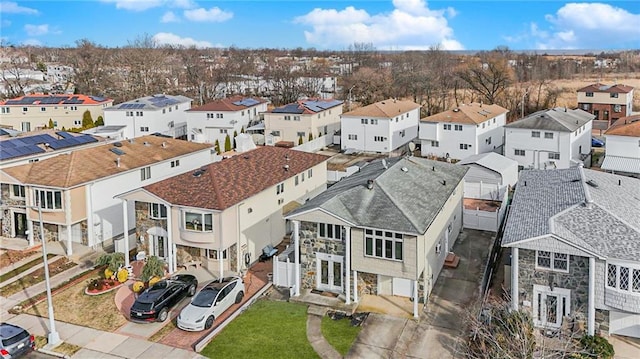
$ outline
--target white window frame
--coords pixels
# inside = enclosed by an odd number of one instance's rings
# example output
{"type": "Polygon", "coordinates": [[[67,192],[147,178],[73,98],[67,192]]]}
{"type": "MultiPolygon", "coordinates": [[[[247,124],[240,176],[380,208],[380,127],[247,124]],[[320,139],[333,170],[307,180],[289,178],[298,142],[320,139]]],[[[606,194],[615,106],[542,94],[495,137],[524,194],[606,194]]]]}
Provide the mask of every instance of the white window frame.
{"type": "Polygon", "coordinates": [[[62,210],[64,206],[63,200],[62,191],[58,190],[34,189],[34,205],[43,209],[56,210],[62,210]]]}
{"type": "MultiPolygon", "coordinates": [[[[557,252],[536,250],[535,257],[535,270],[544,270],[565,273],[569,273],[570,255],[566,253],[561,253],[557,252]],[[540,256],[541,253],[549,253],[549,267],[540,265],[539,259],[544,257],[540,256]],[[566,262],[566,269],[557,268],[556,261],[560,261],[562,260],[566,262]],[[565,256],[564,260],[560,257],[565,256]]],[[[547,258],[546,255],[544,258],[547,258]]]]}
{"type": "Polygon", "coordinates": [[[276,185],[276,194],[279,195],[283,193],[284,193],[284,182],[283,182],[276,185]]]}
{"type": "Polygon", "coordinates": [[[549,152],[548,155],[548,159],[555,160],[560,160],[560,153],[556,152],[549,152]]]}
{"type": "Polygon", "coordinates": [[[26,196],[26,190],[25,186],[17,184],[13,184],[11,187],[11,198],[24,199],[26,196]]]}
{"type": "Polygon", "coordinates": [[[194,211],[184,210],[182,213],[182,221],[183,229],[187,231],[198,232],[213,232],[213,214],[209,213],[194,211]],[[210,218],[210,228],[207,228],[206,218],[210,218]]]}
{"type": "Polygon", "coordinates": [[[640,265],[633,263],[606,262],[605,271],[605,284],[606,288],[633,295],[640,296],[640,265]],[[621,278],[622,268],[626,268],[628,270],[627,277],[627,289],[621,287],[621,278]],[[611,267],[615,268],[614,278],[614,286],[610,286],[610,269],[611,267]],[[634,284],[634,275],[637,280],[634,284]]]}
{"type": "Polygon", "coordinates": [[[514,156],[526,156],[526,150],[518,149],[514,149],[514,156]]]}
{"type": "Polygon", "coordinates": [[[177,167],[180,166],[180,160],[179,159],[171,161],[171,165],[170,163],[171,168],[177,167]]]}
{"type": "Polygon", "coordinates": [[[443,124],[443,130],[451,130],[451,124],[443,124]]]}
{"type": "Polygon", "coordinates": [[[463,131],[463,126],[461,125],[456,124],[454,127],[454,130],[457,131],[463,131]]]}
{"type": "Polygon", "coordinates": [[[367,257],[402,262],[404,258],[404,235],[400,233],[390,231],[371,229],[364,229],[364,256],[367,257]],[[386,252],[387,242],[391,242],[391,257],[386,257],[386,252]],[[370,241],[371,253],[369,254],[367,249],[368,247],[366,243],[370,241]],[[400,253],[398,259],[397,244],[400,244],[400,253]]]}
{"type": "Polygon", "coordinates": [[[322,238],[331,240],[335,240],[342,241],[342,227],[341,225],[322,223],[317,223],[317,228],[318,238],[322,238]]]}
{"type": "MultiPolygon", "coordinates": [[[[206,254],[208,259],[214,260],[218,260],[218,254],[219,250],[215,249],[207,249],[207,253],[206,254]]],[[[225,248],[222,252],[222,261],[224,261],[228,259],[228,250],[226,249],[225,248]]]]}
{"type": "Polygon", "coordinates": [[[531,131],[531,137],[534,138],[540,138],[540,131],[531,131]]]}
{"type": "Polygon", "coordinates": [[[554,133],[552,132],[545,132],[544,134],[544,138],[547,139],[553,139],[554,137],[554,133]]]}
{"type": "Polygon", "coordinates": [[[156,219],[167,219],[167,208],[164,204],[156,203],[149,203],[149,218],[156,219]]]}
{"type": "Polygon", "coordinates": [[[150,166],[146,166],[148,167],[141,168],[140,172],[141,174],[141,181],[144,181],[151,178],[151,168],[150,166]]]}
{"type": "Polygon", "coordinates": [[[439,147],[439,141],[431,141],[431,147],[439,147]]]}

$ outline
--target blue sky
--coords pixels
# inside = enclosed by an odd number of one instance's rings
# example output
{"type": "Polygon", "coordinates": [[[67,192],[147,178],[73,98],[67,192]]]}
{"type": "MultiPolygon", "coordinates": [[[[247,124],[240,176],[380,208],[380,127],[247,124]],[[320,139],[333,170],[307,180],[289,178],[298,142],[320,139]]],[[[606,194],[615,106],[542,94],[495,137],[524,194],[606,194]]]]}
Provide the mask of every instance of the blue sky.
{"type": "Polygon", "coordinates": [[[602,50],[621,49],[640,49],[640,0],[588,2],[580,1],[570,2],[551,0],[512,0],[490,1],[459,0],[447,1],[397,0],[356,1],[350,0],[317,1],[303,0],[260,1],[236,0],[232,1],[188,0],[72,0],[8,1],[0,0],[0,37],[4,44],[28,44],[44,46],[74,46],[77,40],[86,39],[106,47],[123,47],[145,35],[152,36],[158,43],[203,47],[274,48],[308,48],[344,50],[354,43],[371,43],[379,50],[425,49],[436,45],[449,50],[489,50],[499,46],[506,46],[514,50],[576,49],[602,50]]]}

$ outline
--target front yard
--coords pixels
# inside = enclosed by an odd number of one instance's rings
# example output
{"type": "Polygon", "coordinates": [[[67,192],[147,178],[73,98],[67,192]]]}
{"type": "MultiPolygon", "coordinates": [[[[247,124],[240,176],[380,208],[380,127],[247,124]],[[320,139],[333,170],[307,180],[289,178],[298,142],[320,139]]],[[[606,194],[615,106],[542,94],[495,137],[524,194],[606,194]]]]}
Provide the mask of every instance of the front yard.
{"type": "MultiPolygon", "coordinates": [[[[125,317],[117,310],[114,299],[117,290],[98,295],[92,296],[84,294],[90,279],[98,277],[101,271],[95,271],[94,275],[78,282],[65,289],[58,292],[53,295],[53,302],[55,319],[65,322],[111,332],[124,325],[127,321],[125,317]]],[[[47,301],[45,300],[25,311],[25,313],[46,317],[48,312],[47,301]]]]}

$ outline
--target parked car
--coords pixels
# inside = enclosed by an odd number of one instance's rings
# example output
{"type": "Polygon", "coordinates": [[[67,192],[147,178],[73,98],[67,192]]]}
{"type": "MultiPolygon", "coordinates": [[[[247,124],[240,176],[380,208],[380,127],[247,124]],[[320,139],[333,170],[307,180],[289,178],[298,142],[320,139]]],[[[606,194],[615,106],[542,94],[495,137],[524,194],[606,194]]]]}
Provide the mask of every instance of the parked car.
{"type": "Polygon", "coordinates": [[[189,331],[199,331],[211,328],[215,320],[219,316],[235,303],[236,304],[241,302],[245,292],[244,282],[241,277],[233,276],[213,281],[204,286],[185,308],[180,313],[177,320],[177,326],[181,329],[189,331]]]}
{"type": "Polygon", "coordinates": [[[592,139],[591,143],[592,147],[603,147],[605,145],[603,141],[594,137],[592,137],[592,139]]]}
{"type": "Polygon", "coordinates": [[[198,283],[195,276],[187,274],[180,274],[158,282],[151,287],[147,289],[138,296],[130,310],[130,317],[132,321],[140,321],[145,322],[156,321],[163,322],[168,318],[169,310],[187,296],[192,297],[196,292],[198,283]]]}
{"type": "Polygon", "coordinates": [[[4,323],[0,323],[0,355],[2,359],[12,359],[21,357],[31,352],[35,347],[35,338],[25,329],[15,325],[2,322],[4,323]]]}

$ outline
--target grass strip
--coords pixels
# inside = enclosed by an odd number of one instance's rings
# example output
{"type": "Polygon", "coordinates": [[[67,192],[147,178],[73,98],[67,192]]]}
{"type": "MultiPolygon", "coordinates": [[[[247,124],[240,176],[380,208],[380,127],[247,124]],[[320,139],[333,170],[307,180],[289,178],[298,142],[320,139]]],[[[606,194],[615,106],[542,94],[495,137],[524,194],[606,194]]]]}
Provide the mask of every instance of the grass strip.
{"type": "MultiPolygon", "coordinates": [[[[44,281],[44,265],[43,267],[1,288],[4,297],[7,297],[19,292],[27,288],[44,281]]],[[[66,257],[48,265],[50,277],[65,271],[76,266],[77,264],[68,260],[66,257]]]]}
{"type": "MultiPolygon", "coordinates": [[[[22,273],[35,266],[43,263],[43,258],[41,257],[29,262],[4,274],[0,275],[0,283],[1,283],[9,279],[22,273]]],[[[48,260],[56,256],[51,254],[47,254],[48,260]]]]}
{"type": "MultiPolygon", "coordinates": [[[[80,350],[82,347],[72,344],[64,342],[52,349],[51,351],[57,353],[70,357],[80,350]]],[[[40,349],[44,347],[44,346],[48,344],[48,339],[43,336],[35,336],[36,349],[40,349]]]]}
{"type": "Polygon", "coordinates": [[[151,336],[148,340],[154,342],[158,342],[175,329],[177,328],[176,318],[172,320],[151,336]]]}

